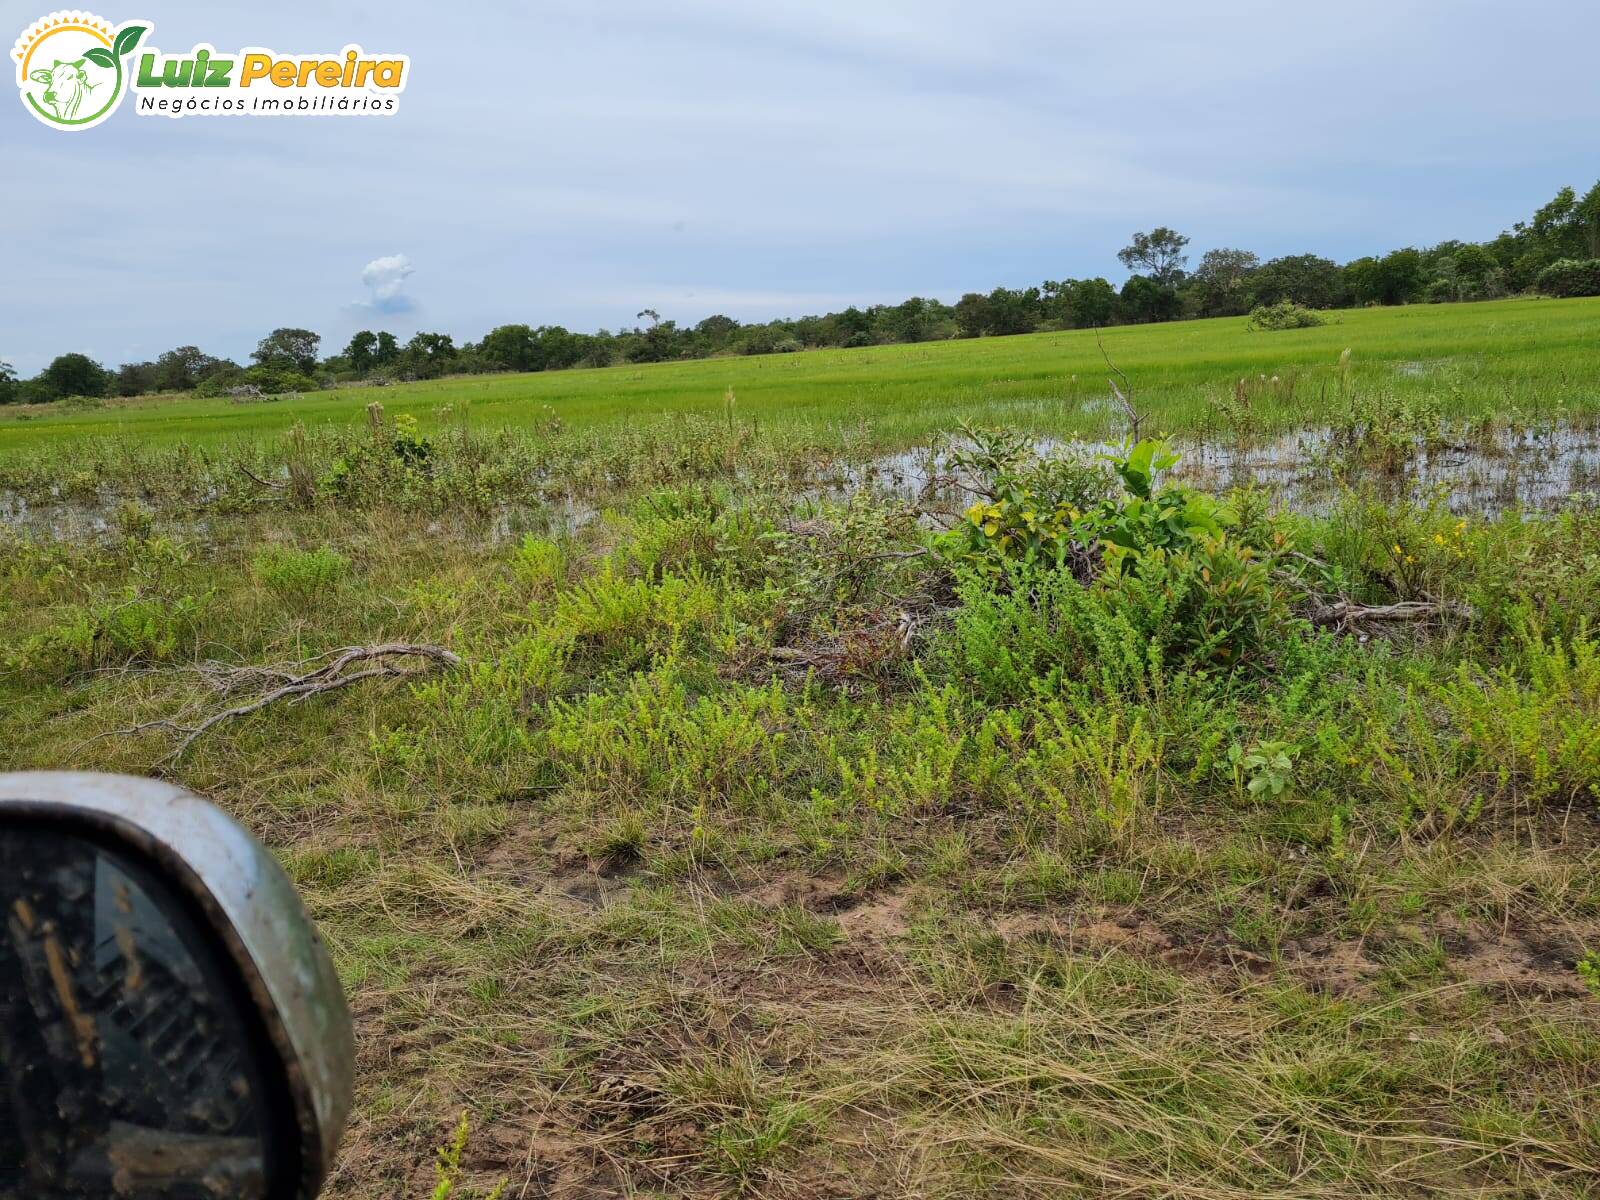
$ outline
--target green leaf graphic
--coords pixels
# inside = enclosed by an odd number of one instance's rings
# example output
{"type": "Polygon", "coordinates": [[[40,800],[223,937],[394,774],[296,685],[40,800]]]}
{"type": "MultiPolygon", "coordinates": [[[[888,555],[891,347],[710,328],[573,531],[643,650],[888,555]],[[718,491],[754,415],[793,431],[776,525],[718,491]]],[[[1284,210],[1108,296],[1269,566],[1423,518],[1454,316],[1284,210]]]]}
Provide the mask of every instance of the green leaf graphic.
{"type": "Polygon", "coordinates": [[[94,47],[85,52],[85,58],[96,65],[106,68],[111,68],[115,66],[115,60],[112,56],[111,52],[102,47],[94,47]]]}
{"type": "Polygon", "coordinates": [[[140,26],[129,26],[116,35],[113,52],[119,58],[131,52],[148,28],[140,26]]]}

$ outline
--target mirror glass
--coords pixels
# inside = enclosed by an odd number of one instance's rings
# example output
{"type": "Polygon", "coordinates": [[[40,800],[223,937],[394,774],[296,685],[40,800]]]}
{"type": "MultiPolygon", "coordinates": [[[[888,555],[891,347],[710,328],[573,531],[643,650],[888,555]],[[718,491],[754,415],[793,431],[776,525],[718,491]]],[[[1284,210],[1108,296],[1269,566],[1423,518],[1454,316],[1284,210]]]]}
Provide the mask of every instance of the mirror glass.
{"type": "Polygon", "coordinates": [[[269,1180],[267,1078],[251,1014],[220,944],[189,901],[134,856],[47,824],[0,825],[0,1196],[37,1200],[190,1200],[265,1200],[269,1180]]]}

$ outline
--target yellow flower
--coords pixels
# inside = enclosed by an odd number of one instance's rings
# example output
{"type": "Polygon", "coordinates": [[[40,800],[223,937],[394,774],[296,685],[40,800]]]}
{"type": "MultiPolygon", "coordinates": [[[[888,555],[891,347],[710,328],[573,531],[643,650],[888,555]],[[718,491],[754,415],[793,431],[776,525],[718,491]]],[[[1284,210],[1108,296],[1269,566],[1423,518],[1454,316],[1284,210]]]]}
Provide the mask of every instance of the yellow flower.
{"type": "Polygon", "coordinates": [[[1436,533],[1433,537],[1433,541],[1442,547],[1445,543],[1444,539],[1441,535],[1436,533]]]}
{"type": "Polygon", "coordinates": [[[1404,552],[1401,545],[1397,542],[1393,548],[1393,553],[1398,556],[1403,554],[1404,552]]]}
{"type": "Polygon", "coordinates": [[[1406,555],[1404,560],[1408,565],[1416,562],[1415,558],[1411,555],[1406,555]]]}

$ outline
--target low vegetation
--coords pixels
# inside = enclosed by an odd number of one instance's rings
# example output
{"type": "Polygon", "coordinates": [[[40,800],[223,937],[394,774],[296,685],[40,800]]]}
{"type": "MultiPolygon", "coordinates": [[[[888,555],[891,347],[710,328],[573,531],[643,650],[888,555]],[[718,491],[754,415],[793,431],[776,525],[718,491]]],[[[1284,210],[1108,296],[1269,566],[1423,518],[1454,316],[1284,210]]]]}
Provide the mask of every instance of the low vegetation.
{"type": "Polygon", "coordinates": [[[667,416],[722,426],[731,420],[791,461],[817,449],[839,454],[902,448],[968,423],[1019,428],[1042,435],[1101,438],[1118,414],[1106,391],[1107,355],[1137,381],[1139,394],[1167,434],[1261,435],[1338,422],[1354,395],[1376,406],[1430,407],[1446,418],[1501,422],[1553,422],[1600,411],[1600,344],[1593,336],[1600,300],[1582,298],[1351,310],[1325,314],[1325,326],[1263,335],[1236,318],[786,355],[451,379],[373,389],[345,388],[261,403],[165,397],[0,408],[0,487],[26,486],[19,473],[52,449],[60,457],[42,475],[75,488],[107,475],[141,479],[154,492],[200,468],[244,483],[233,462],[256,463],[295,444],[275,437],[301,424],[313,449],[336,436],[358,435],[374,397],[393,416],[409,415],[438,442],[467,429],[481,446],[515,433],[540,455],[604,462],[633,454],[622,449],[659,436],[667,416]]]}
{"type": "MultiPolygon", "coordinates": [[[[1384,492],[1477,410],[1577,413],[1594,399],[1551,361],[1580,362],[1592,301],[1500,306],[1501,329],[1542,318],[1514,385],[1497,361],[1448,362],[1416,381],[1366,349],[1361,321],[1260,338],[1234,320],[1210,363],[1177,365],[1185,345],[1105,340],[1139,391],[1093,416],[1103,449],[1006,431],[1002,389],[914,417],[914,388],[891,394],[881,427],[839,427],[840,392],[774,420],[784,402],[716,392],[700,412],[642,416],[622,375],[542,415],[525,378],[522,429],[503,430],[444,390],[391,390],[351,421],[317,425],[314,396],[248,437],[138,441],[141,417],[100,441],[57,416],[5,426],[0,484],[24,511],[0,533],[0,763],[167,773],[237,813],[280,854],[326,933],[358,1019],[358,1111],[330,1189],[335,1196],[738,1195],[1373,1197],[1451,1190],[1482,1196],[1589,1196],[1600,1179],[1600,506],[1582,493],[1538,511],[1463,512],[1426,488],[1384,492]],[[1203,491],[1178,483],[1193,437],[1221,412],[1287,424],[1298,409],[1323,424],[1327,502],[1301,508],[1258,486],[1203,491]],[[889,487],[876,452],[937,417],[950,434],[923,487],[889,487]],[[1318,364],[1285,387],[1298,337],[1318,364]],[[1278,363],[1237,370],[1244,344],[1278,363]]],[[[1021,412],[1088,422],[1105,374],[1062,388],[1059,341],[1041,337],[1021,412]]],[[[859,388],[929,364],[901,356],[837,369],[859,388]]],[[[1471,338],[1426,322],[1409,329],[1410,361],[1471,338]]],[[[692,363],[650,379],[659,408],[703,383],[692,363]]]]}

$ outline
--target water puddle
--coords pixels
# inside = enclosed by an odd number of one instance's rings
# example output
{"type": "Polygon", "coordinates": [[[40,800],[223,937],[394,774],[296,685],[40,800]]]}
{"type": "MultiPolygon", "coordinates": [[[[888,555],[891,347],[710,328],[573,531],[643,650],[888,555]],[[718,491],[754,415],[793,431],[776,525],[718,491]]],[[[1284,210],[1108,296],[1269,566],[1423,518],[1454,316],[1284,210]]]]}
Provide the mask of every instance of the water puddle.
{"type": "MultiPolygon", "coordinates": [[[[1175,438],[1171,445],[1183,456],[1166,478],[1212,494],[1251,485],[1271,488],[1284,505],[1308,511],[1324,511],[1346,486],[1369,487],[1385,498],[1421,500],[1442,493],[1450,509],[1463,515],[1495,515],[1512,508],[1541,512],[1565,506],[1573,497],[1600,494],[1600,430],[1565,427],[1539,430],[1504,430],[1465,441],[1419,446],[1388,470],[1379,454],[1352,455],[1331,429],[1304,430],[1242,445],[1175,438]]],[[[972,482],[952,465],[948,452],[922,447],[883,456],[861,465],[842,465],[818,481],[821,494],[839,497],[864,489],[917,501],[963,501],[972,482]]],[[[1061,442],[1042,438],[1034,447],[1040,457],[1094,460],[1116,449],[1106,442],[1061,442]]]]}

